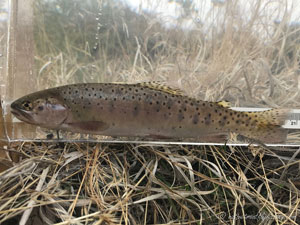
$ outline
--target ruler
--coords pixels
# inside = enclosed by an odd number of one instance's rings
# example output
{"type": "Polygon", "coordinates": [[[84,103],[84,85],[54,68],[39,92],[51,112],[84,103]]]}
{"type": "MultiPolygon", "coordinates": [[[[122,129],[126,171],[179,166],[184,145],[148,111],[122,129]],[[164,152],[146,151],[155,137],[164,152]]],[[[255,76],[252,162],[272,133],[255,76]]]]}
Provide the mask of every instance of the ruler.
{"type": "MultiPolygon", "coordinates": [[[[285,122],[282,126],[283,128],[290,129],[300,129],[300,109],[291,109],[285,122]]],[[[272,109],[273,108],[256,108],[238,107],[231,107],[231,109],[238,111],[264,111],[272,109]]]]}

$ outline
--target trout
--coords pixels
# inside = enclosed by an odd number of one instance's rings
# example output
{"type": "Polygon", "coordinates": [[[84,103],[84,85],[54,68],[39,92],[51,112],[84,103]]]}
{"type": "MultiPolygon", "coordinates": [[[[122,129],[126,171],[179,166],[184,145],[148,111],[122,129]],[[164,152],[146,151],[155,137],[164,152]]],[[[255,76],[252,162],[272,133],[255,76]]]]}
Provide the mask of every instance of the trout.
{"type": "Polygon", "coordinates": [[[286,141],[287,131],[281,127],[288,113],[286,109],[275,109],[259,112],[245,112],[235,111],[227,107],[221,102],[208,102],[187,96],[177,89],[172,88],[153,82],[147,83],[128,84],[114,83],[92,83],[67,85],[39,91],[22,97],[11,104],[11,111],[19,120],[42,127],[55,130],[63,130],[81,133],[94,134],[99,134],[107,136],[116,136],[160,138],[195,138],[201,140],[208,140],[219,141],[218,137],[234,132],[245,137],[265,143],[281,143],[286,141]]]}

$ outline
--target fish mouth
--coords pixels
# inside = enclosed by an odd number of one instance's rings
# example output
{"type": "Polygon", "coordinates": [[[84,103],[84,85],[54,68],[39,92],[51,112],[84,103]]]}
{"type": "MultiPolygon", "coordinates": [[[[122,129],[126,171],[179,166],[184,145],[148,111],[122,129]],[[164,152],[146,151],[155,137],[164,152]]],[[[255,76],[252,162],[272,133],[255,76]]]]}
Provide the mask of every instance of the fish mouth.
{"type": "Polygon", "coordinates": [[[14,107],[11,107],[11,113],[20,120],[23,121],[32,123],[32,117],[28,111],[14,107]]]}

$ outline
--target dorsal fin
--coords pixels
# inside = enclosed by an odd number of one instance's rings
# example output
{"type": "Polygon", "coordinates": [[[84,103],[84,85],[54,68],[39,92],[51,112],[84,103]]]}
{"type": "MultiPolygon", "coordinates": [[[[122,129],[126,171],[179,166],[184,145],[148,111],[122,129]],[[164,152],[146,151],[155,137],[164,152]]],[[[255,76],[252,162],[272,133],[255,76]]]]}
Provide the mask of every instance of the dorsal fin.
{"type": "Polygon", "coordinates": [[[217,104],[226,108],[230,108],[231,106],[230,102],[229,102],[225,100],[217,102],[217,104]]]}
{"type": "Polygon", "coordinates": [[[181,90],[177,88],[171,87],[168,86],[162,83],[156,81],[152,81],[150,82],[145,82],[139,83],[140,86],[147,87],[156,90],[162,91],[170,94],[181,95],[185,95],[185,93],[181,90]]]}

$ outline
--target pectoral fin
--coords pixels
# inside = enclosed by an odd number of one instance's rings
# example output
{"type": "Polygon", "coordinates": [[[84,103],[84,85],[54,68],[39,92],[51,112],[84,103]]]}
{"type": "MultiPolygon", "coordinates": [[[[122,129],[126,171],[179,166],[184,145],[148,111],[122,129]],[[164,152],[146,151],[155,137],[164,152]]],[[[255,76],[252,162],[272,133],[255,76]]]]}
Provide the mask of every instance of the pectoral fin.
{"type": "Polygon", "coordinates": [[[84,122],[79,122],[71,123],[67,124],[70,125],[68,126],[74,129],[74,131],[78,132],[87,133],[94,133],[101,132],[109,128],[109,124],[106,123],[101,121],[82,121],[84,122]]]}

